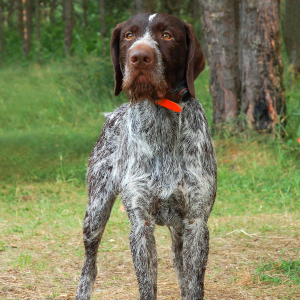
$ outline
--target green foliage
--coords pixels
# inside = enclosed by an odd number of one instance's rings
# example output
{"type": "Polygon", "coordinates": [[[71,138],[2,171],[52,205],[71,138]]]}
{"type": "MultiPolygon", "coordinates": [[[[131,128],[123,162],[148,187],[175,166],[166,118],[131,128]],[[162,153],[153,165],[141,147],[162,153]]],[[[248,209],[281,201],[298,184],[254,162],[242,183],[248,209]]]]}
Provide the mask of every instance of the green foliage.
{"type": "Polygon", "coordinates": [[[300,96],[300,82],[296,82],[287,90],[286,94],[287,100],[287,124],[285,129],[287,133],[286,137],[285,138],[286,141],[288,146],[293,147],[297,147],[299,146],[297,142],[296,141],[300,136],[300,100],[299,102],[300,96]]]}
{"type": "MultiPolygon", "coordinates": [[[[11,18],[10,28],[7,22],[4,22],[5,52],[4,55],[0,53],[0,60],[3,63],[11,63],[17,61],[24,61],[31,60],[41,62],[52,60],[59,60],[65,57],[63,44],[64,38],[64,26],[62,2],[57,2],[57,6],[53,14],[53,19],[51,23],[50,17],[51,1],[42,1],[39,8],[40,14],[40,26],[41,48],[36,41],[36,24],[34,12],[36,8],[33,6],[32,33],[32,38],[30,54],[26,59],[22,54],[22,38],[18,32],[17,27],[17,15],[16,2],[14,12],[11,18]]],[[[120,23],[124,22],[135,14],[133,6],[133,2],[122,0],[117,0],[113,1],[105,1],[105,14],[107,33],[107,37],[102,37],[100,33],[100,14],[98,1],[87,1],[87,24],[85,23],[83,11],[82,2],[73,2],[73,19],[74,23],[72,39],[71,55],[82,56],[89,54],[100,56],[103,55],[103,48],[107,47],[112,30],[120,23]]],[[[180,17],[185,21],[194,25],[196,33],[200,39],[200,19],[194,20],[192,8],[190,1],[181,2],[180,17]]],[[[8,2],[4,6],[4,16],[8,16],[10,4],[8,2]]],[[[161,6],[161,1],[158,1],[158,10],[161,6]]]]}
{"type": "Polygon", "coordinates": [[[256,273],[259,278],[261,282],[267,282],[275,284],[282,284],[287,278],[290,282],[300,286],[300,259],[294,261],[288,261],[284,260],[268,263],[263,263],[256,269],[256,273]]]}
{"type": "MultiPolygon", "coordinates": [[[[24,61],[31,60],[41,62],[52,60],[59,60],[65,57],[63,44],[64,38],[64,24],[61,5],[60,3],[54,12],[52,24],[50,21],[49,15],[51,2],[47,2],[40,6],[40,22],[41,44],[41,50],[36,41],[36,32],[34,14],[33,10],[33,21],[31,49],[28,59],[22,56],[22,38],[16,29],[17,19],[16,10],[12,18],[13,27],[8,27],[8,23],[4,22],[5,51],[4,55],[0,53],[0,60],[3,63],[12,63],[16,61],[24,61]]],[[[108,39],[100,36],[100,19],[98,1],[87,1],[87,16],[88,24],[86,25],[83,18],[83,10],[80,3],[74,3],[74,22],[71,55],[83,56],[87,54],[103,55],[103,47],[107,46],[108,39]]],[[[113,28],[118,24],[128,19],[132,14],[131,7],[132,3],[120,0],[116,2],[106,2],[106,24],[109,37],[113,28]]]]}
{"type": "Polygon", "coordinates": [[[285,132],[286,133],[285,137],[285,141],[288,147],[295,148],[297,149],[299,146],[296,139],[300,137],[300,80],[295,80],[293,69],[293,66],[289,64],[289,60],[285,49],[282,56],[285,68],[284,73],[284,85],[286,89],[285,93],[286,97],[287,108],[285,132]]]}
{"type": "Polygon", "coordinates": [[[297,158],[300,155],[288,150],[284,150],[276,145],[272,140],[266,140],[262,143],[254,139],[248,141],[237,139],[231,139],[227,142],[222,142],[216,143],[216,149],[218,160],[218,200],[215,205],[214,212],[218,215],[225,215],[229,214],[233,215],[248,214],[264,212],[283,212],[287,214],[299,208],[299,203],[298,199],[300,195],[300,167],[297,158]]]}

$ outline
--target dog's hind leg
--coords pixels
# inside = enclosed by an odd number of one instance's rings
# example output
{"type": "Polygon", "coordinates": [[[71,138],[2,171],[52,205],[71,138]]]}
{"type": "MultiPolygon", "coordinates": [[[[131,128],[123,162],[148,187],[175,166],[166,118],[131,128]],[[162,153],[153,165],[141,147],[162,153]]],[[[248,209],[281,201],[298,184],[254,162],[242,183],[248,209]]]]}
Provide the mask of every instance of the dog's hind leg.
{"type": "Polygon", "coordinates": [[[202,300],[204,295],[204,278],[206,267],[209,249],[209,232],[205,222],[202,218],[190,220],[185,224],[183,242],[183,249],[182,253],[183,261],[183,267],[187,284],[187,295],[186,299],[197,300],[202,300]]]}
{"type": "Polygon", "coordinates": [[[173,263],[177,276],[180,289],[181,297],[184,300],[186,300],[187,291],[186,288],[186,279],[184,275],[183,264],[182,250],[183,248],[183,227],[176,227],[170,226],[169,228],[172,240],[172,259],[173,263]]]}
{"type": "Polygon", "coordinates": [[[107,222],[109,218],[112,207],[116,197],[115,195],[111,195],[111,196],[104,199],[100,197],[95,201],[90,201],[85,216],[83,232],[84,236],[85,256],[85,261],[83,266],[81,275],[77,291],[76,300],[89,300],[91,295],[92,289],[96,278],[97,272],[97,268],[96,264],[98,248],[100,242],[107,222]]]}

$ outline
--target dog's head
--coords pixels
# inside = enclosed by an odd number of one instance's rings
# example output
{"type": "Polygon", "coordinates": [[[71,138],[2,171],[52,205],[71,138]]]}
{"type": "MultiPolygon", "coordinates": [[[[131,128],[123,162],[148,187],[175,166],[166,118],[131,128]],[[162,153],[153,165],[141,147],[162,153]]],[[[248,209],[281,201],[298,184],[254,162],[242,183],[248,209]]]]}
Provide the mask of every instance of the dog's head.
{"type": "Polygon", "coordinates": [[[111,55],[115,73],[115,95],[117,95],[123,90],[127,91],[133,100],[142,100],[149,97],[155,100],[162,98],[172,99],[171,90],[185,79],[190,93],[195,98],[194,81],[204,68],[205,62],[199,41],[194,33],[192,26],[171,15],[158,13],[160,14],[139,14],[120,24],[114,29],[111,40],[111,55]]]}

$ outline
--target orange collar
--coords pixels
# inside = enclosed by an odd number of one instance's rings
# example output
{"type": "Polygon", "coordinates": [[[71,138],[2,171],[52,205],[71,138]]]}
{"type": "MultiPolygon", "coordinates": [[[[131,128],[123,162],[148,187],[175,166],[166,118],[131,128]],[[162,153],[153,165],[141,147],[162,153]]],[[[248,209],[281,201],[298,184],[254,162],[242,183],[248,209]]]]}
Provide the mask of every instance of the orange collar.
{"type": "Polygon", "coordinates": [[[163,99],[161,99],[157,102],[159,105],[176,112],[180,112],[182,110],[181,106],[174,102],[167,99],[161,98],[163,99]]]}

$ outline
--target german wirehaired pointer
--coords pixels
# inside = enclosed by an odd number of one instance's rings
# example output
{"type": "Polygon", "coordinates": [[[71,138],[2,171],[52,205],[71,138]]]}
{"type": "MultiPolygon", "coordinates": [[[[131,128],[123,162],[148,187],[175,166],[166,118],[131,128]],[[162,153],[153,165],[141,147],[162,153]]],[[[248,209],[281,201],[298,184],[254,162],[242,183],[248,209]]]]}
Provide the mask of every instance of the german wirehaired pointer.
{"type": "Polygon", "coordinates": [[[77,292],[76,300],[90,299],[92,289],[97,273],[96,260],[98,247],[116,197],[120,193],[132,227],[129,237],[132,257],[139,286],[140,300],[157,300],[157,256],[154,235],[155,224],[168,226],[172,239],[172,256],[179,282],[182,299],[189,300],[203,299],[204,291],[204,277],[209,249],[209,232],[206,224],[215,200],[217,164],[209,127],[202,106],[195,97],[194,81],[204,68],[205,64],[200,45],[191,26],[173,16],[165,14],[140,14],[121,24],[114,29],[111,40],[111,55],[115,73],[115,96],[124,90],[130,99],[130,103],[121,106],[107,115],[101,134],[90,156],[87,178],[89,201],[84,221],[83,231],[85,250],[85,259],[77,292]]]}

